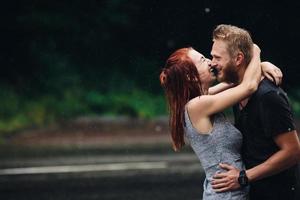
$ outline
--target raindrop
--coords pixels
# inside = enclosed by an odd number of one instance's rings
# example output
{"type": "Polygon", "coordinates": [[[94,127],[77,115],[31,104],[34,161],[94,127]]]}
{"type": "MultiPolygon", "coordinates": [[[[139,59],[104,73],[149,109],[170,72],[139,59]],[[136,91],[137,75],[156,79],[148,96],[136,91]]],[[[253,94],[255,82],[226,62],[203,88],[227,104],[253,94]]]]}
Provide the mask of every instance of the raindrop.
{"type": "Polygon", "coordinates": [[[206,8],[204,9],[205,13],[209,13],[210,12],[210,8],[206,8]]]}
{"type": "Polygon", "coordinates": [[[162,127],[158,125],[156,127],[155,125],[155,130],[156,132],[160,132],[162,129],[162,127]]]}

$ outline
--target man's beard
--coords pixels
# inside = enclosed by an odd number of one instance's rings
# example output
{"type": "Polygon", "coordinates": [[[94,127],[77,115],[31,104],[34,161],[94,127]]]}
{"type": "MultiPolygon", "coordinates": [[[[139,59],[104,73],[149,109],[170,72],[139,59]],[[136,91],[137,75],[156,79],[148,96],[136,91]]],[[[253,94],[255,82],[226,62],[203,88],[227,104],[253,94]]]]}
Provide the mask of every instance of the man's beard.
{"type": "Polygon", "coordinates": [[[218,81],[221,82],[234,83],[238,83],[239,78],[238,75],[236,66],[234,66],[234,63],[230,61],[223,69],[223,77],[218,77],[218,81]]]}

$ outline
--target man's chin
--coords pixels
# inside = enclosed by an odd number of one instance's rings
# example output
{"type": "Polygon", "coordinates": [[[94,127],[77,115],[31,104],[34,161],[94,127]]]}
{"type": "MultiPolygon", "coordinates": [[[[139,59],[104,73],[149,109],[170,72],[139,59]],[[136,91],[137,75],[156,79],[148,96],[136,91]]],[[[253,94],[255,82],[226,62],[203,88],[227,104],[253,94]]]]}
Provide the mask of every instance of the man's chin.
{"type": "Polygon", "coordinates": [[[232,83],[233,82],[229,80],[228,77],[221,75],[223,74],[218,74],[216,78],[217,81],[220,82],[232,83]]]}
{"type": "Polygon", "coordinates": [[[224,82],[224,80],[225,82],[224,77],[218,75],[216,78],[217,81],[220,82],[224,82]]]}

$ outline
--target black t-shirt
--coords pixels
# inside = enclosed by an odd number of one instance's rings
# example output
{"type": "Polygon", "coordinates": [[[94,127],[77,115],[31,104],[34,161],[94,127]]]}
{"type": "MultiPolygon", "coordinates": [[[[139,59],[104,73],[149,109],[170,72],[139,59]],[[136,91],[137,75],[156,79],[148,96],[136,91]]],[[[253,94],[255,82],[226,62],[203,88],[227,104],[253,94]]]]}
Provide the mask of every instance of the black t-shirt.
{"type": "MultiPolygon", "coordinates": [[[[260,84],[258,90],[252,95],[247,104],[240,112],[238,105],[234,106],[235,124],[237,128],[243,133],[242,157],[247,169],[254,167],[262,163],[279,150],[279,148],[274,141],[274,139],[277,135],[295,130],[295,126],[290,104],[286,94],[281,88],[275,86],[273,83],[266,79],[264,79],[260,84]]],[[[269,190],[272,188],[276,190],[277,186],[281,183],[287,183],[288,187],[293,189],[296,182],[296,175],[298,166],[294,166],[276,175],[262,179],[251,184],[252,189],[250,191],[250,196],[252,191],[256,184],[260,191],[264,189],[269,190]]]]}

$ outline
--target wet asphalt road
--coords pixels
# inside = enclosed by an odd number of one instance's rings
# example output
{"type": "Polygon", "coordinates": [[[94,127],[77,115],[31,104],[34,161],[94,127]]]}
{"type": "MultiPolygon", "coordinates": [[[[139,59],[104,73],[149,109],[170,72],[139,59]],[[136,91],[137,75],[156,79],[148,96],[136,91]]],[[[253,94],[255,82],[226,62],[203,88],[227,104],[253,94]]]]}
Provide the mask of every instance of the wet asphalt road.
{"type": "Polygon", "coordinates": [[[135,200],[166,199],[201,199],[201,183],[202,176],[198,173],[170,173],[168,174],[164,173],[160,174],[154,173],[140,173],[132,175],[104,176],[100,176],[96,173],[91,173],[89,174],[80,174],[64,176],[54,175],[50,176],[46,175],[22,176],[1,178],[1,199],[10,200],[24,199],[41,200],[43,199],[48,200],[52,199],[61,200],[72,199],[76,200],[83,199],[81,200],[96,199],[111,200],[124,199],[135,200]]]}
{"type": "Polygon", "coordinates": [[[105,200],[148,200],[153,199],[160,200],[175,200],[180,199],[197,200],[201,199],[204,176],[202,169],[197,159],[193,153],[189,151],[177,153],[162,149],[153,149],[145,151],[139,150],[114,151],[106,150],[95,151],[79,150],[74,151],[59,153],[59,151],[43,153],[34,149],[34,154],[21,150],[10,155],[6,152],[1,154],[0,171],[0,200],[65,200],[69,199],[80,200],[98,199],[105,200]]]}

